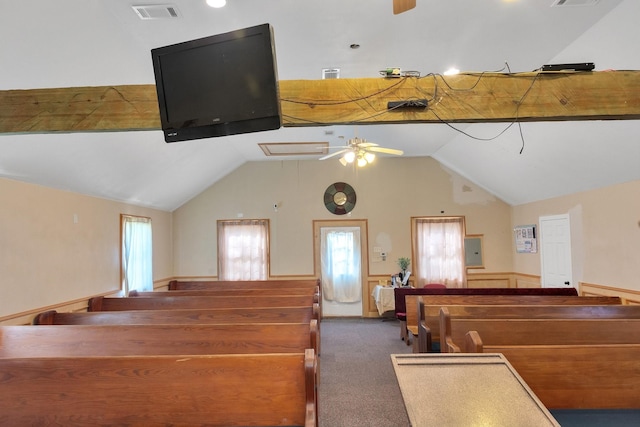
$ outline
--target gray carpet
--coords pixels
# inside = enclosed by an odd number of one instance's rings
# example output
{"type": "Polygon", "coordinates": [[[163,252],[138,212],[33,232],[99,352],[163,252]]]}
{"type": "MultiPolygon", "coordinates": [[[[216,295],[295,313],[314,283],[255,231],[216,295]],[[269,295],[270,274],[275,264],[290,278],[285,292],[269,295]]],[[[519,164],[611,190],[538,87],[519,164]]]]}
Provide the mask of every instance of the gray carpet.
{"type": "Polygon", "coordinates": [[[391,361],[390,354],[410,353],[411,349],[400,339],[399,324],[395,319],[390,320],[351,318],[323,318],[321,328],[320,383],[318,392],[319,420],[319,427],[407,427],[409,423],[391,361]]]}

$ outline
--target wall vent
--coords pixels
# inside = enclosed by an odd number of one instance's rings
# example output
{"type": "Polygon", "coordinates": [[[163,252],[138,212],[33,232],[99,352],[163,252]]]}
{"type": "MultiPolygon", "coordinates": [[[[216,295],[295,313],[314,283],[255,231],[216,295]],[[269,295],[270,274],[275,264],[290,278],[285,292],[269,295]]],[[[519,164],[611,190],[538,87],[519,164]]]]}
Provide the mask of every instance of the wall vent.
{"type": "Polygon", "coordinates": [[[601,0],[555,0],[551,6],[552,7],[556,7],[577,6],[591,6],[597,4],[601,0]]]}
{"type": "Polygon", "coordinates": [[[338,79],[340,74],[340,69],[338,68],[330,68],[326,69],[322,69],[322,79],[338,79]]]}
{"type": "Polygon", "coordinates": [[[134,5],[132,7],[140,19],[146,20],[157,19],[168,19],[177,18],[180,16],[177,8],[173,5],[134,5]]]}

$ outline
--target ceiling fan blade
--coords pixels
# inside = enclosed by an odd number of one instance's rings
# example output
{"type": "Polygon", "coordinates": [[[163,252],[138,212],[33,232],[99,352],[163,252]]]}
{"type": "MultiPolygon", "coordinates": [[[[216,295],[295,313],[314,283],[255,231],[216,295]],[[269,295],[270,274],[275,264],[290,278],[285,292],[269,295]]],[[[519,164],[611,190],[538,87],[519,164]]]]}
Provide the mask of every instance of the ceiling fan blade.
{"type": "Polygon", "coordinates": [[[393,0],[393,13],[395,14],[399,14],[414,8],[416,7],[416,0],[393,0]]]}
{"type": "Polygon", "coordinates": [[[320,158],[319,160],[324,160],[332,157],[337,156],[344,153],[348,151],[350,151],[350,149],[342,149],[342,150],[326,155],[320,158]]]}
{"type": "Polygon", "coordinates": [[[368,151],[381,153],[397,155],[402,155],[405,153],[401,150],[393,149],[381,147],[368,147],[364,150],[368,151]]]}

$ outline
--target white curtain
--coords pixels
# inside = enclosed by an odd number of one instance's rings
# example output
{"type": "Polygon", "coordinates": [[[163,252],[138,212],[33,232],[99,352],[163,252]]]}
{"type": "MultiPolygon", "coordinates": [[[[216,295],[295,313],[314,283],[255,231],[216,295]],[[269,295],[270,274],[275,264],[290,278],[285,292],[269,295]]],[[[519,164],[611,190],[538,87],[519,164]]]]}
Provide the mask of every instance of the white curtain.
{"type": "Polygon", "coordinates": [[[347,303],[360,302],[362,297],[360,231],[359,227],[341,227],[337,228],[323,227],[321,231],[321,251],[323,298],[328,301],[347,303]]]}
{"type": "Polygon", "coordinates": [[[123,289],[126,295],[132,290],[145,291],[153,291],[152,250],[152,227],[150,218],[122,215],[122,251],[123,289]]]}
{"type": "Polygon", "coordinates": [[[430,283],[441,283],[450,288],[459,288],[465,286],[464,243],[464,219],[460,217],[450,218],[414,218],[416,253],[416,279],[420,286],[430,283]]]}
{"type": "Polygon", "coordinates": [[[218,275],[220,280],[266,280],[268,276],[268,220],[242,220],[238,221],[218,221],[218,275]]]}

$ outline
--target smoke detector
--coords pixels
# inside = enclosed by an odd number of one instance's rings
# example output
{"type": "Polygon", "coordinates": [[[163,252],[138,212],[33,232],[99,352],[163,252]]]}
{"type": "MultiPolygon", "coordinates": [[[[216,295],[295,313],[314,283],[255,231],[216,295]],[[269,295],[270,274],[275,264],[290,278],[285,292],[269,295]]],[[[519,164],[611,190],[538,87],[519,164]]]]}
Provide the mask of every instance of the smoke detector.
{"type": "Polygon", "coordinates": [[[173,5],[133,5],[132,8],[136,13],[140,19],[145,20],[178,18],[180,15],[177,8],[173,5]]]}

